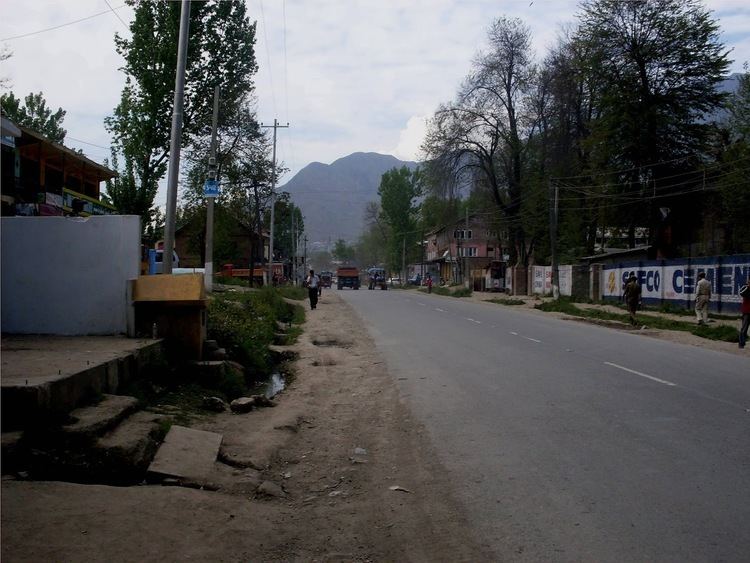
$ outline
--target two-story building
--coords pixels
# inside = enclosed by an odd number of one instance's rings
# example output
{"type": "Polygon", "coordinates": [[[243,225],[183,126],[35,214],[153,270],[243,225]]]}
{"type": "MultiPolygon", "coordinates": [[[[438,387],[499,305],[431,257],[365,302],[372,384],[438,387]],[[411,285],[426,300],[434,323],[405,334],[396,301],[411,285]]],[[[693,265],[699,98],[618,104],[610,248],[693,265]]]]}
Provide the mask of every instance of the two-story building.
{"type": "Polygon", "coordinates": [[[485,215],[475,214],[445,227],[428,233],[426,237],[426,258],[432,269],[437,268],[441,280],[450,283],[460,283],[468,281],[474,289],[480,290],[489,289],[504,289],[505,263],[500,233],[489,227],[485,215]]]}
{"type": "Polygon", "coordinates": [[[44,216],[78,215],[82,216],[112,214],[117,212],[114,207],[100,199],[101,182],[117,177],[117,173],[89,159],[82,154],[49,139],[34,130],[16,124],[2,116],[1,167],[0,196],[3,216],[23,215],[44,216]]]}

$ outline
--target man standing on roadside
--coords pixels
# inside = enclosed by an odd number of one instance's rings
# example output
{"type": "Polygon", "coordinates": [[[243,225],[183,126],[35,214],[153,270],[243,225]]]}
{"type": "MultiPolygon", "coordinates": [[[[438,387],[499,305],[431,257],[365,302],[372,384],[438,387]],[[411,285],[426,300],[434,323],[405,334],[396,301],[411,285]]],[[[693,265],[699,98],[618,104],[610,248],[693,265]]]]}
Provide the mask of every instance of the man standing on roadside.
{"type": "Polygon", "coordinates": [[[624,288],[623,297],[626,303],[630,318],[630,323],[635,326],[637,324],[636,313],[641,301],[641,288],[637,281],[636,275],[631,275],[624,288]]]}
{"type": "Polygon", "coordinates": [[[746,344],[748,336],[748,330],[750,327],[750,274],[747,279],[746,284],[741,287],[739,293],[742,299],[741,309],[742,321],[739,338],[739,348],[744,348],[746,344]]]}
{"type": "Polygon", "coordinates": [[[318,288],[320,284],[320,280],[318,276],[314,274],[314,270],[311,269],[305,281],[305,284],[308,289],[308,295],[310,303],[311,310],[317,309],[316,308],[318,300],[319,292],[318,288]]]}
{"type": "Polygon", "coordinates": [[[698,281],[696,285],[695,302],[695,309],[697,320],[699,325],[703,325],[707,323],[708,319],[708,308],[711,295],[711,284],[705,277],[705,273],[701,271],[698,275],[698,281]]]}

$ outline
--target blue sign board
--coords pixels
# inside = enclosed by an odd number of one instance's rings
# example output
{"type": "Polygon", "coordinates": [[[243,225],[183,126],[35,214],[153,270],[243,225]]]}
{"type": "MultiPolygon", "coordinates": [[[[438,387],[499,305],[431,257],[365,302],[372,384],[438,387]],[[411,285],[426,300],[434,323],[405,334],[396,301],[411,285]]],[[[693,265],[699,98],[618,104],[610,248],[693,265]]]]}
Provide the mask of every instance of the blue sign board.
{"type": "Polygon", "coordinates": [[[219,193],[219,186],[217,180],[206,180],[204,184],[204,197],[218,197],[219,193]]]}

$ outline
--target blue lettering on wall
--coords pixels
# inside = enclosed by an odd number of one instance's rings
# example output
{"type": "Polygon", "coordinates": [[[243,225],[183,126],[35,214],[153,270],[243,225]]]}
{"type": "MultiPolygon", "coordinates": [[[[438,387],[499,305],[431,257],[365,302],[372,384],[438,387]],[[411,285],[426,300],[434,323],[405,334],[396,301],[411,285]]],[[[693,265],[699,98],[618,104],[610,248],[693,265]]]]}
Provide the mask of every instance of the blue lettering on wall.
{"type": "Polygon", "coordinates": [[[672,288],[675,293],[679,294],[683,293],[684,279],[684,274],[682,270],[678,269],[674,271],[672,283],[672,288]]]}

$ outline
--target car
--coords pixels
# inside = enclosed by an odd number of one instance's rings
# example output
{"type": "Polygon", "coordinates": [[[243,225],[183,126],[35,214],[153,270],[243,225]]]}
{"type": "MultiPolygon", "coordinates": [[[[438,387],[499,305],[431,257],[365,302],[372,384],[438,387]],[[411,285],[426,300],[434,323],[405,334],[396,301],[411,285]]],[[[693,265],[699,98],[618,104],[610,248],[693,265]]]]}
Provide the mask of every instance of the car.
{"type": "Polygon", "coordinates": [[[392,285],[396,285],[396,284],[400,285],[402,283],[400,277],[392,277],[387,281],[392,285]]]}
{"type": "Polygon", "coordinates": [[[422,281],[422,277],[420,274],[416,274],[416,275],[408,279],[408,284],[411,285],[420,286],[422,281]]]}

